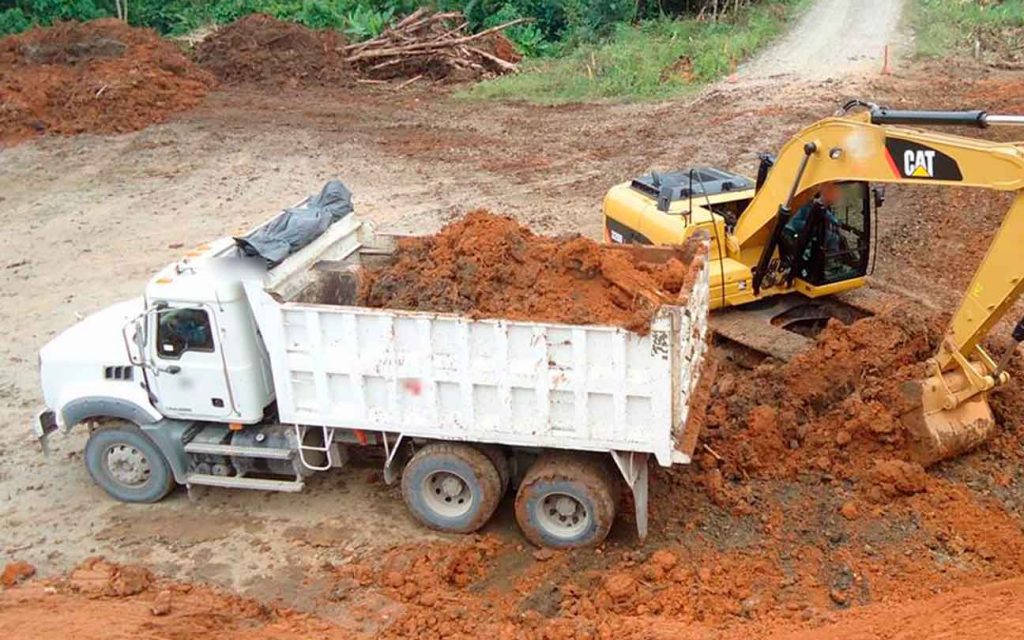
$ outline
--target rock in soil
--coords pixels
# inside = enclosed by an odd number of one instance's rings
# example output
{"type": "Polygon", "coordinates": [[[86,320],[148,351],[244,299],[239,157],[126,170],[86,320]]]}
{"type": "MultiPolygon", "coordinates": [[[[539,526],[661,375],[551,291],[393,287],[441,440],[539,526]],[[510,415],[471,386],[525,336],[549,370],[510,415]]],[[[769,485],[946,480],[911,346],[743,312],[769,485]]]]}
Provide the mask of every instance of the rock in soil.
{"type": "Polygon", "coordinates": [[[4,587],[11,587],[34,576],[36,572],[35,566],[23,561],[14,561],[6,565],[0,577],[0,584],[4,587]]]}

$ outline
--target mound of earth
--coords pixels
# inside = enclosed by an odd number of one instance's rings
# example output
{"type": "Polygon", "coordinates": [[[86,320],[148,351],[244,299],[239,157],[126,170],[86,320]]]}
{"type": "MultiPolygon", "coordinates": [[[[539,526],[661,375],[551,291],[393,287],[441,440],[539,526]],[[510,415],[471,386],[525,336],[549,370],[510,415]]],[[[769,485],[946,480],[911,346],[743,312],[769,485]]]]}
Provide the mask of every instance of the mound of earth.
{"type": "MultiPolygon", "coordinates": [[[[762,365],[749,374],[722,372],[706,420],[705,438],[724,461],[719,467],[727,480],[754,477],[792,478],[808,471],[836,474],[846,479],[917,475],[901,466],[921,469],[912,463],[900,419],[906,407],[899,387],[905,381],[924,377],[924,361],[933,354],[943,330],[939,318],[926,318],[898,308],[885,315],[863,319],[847,325],[832,319],[811,349],[787,363],[762,365]]],[[[874,483],[891,487],[894,481],[874,483]]],[[[897,485],[914,484],[908,480],[897,485]]]]}
{"type": "Polygon", "coordinates": [[[0,92],[5,106],[0,112],[0,144],[9,145],[46,133],[67,134],[128,132],[165,120],[170,114],[196,106],[216,82],[211,76],[186,58],[175,45],[162,39],[153,30],[133,28],[113,18],[84,23],[66,22],[0,39],[0,92]]]}
{"type": "Polygon", "coordinates": [[[195,59],[224,83],[249,83],[298,86],[321,85],[335,85],[346,82],[351,77],[351,70],[345,61],[342,49],[346,42],[340,33],[331,30],[317,31],[298,24],[280,21],[266,14],[254,14],[242,18],[210,35],[199,44],[195,52],[195,59]]]}
{"type": "Polygon", "coordinates": [[[578,324],[612,324],[645,334],[659,301],[682,301],[701,262],[695,259],[695,246],[662,263],[644,262],[642,252],[602,245],[578,235],[557,238],[536,235],[511,218],[477,210],[446,226],[436,235],[401,239],[392,264],[364,269],[359,286],[359,304],[367,307],[458,313],[480,318],[489,317],[578,324]]]}

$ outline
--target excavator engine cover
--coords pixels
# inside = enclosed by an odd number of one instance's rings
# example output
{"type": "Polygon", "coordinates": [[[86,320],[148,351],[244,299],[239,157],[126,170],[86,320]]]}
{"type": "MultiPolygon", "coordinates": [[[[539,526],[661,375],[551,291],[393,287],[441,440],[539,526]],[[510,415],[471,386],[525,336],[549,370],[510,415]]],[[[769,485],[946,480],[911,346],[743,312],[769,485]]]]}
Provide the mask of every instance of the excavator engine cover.
{"type": "MultiPolygon", "coordinates": [[[[901,388],[909,410],[902,414],[901,420],[909,439],[909,449],[914,460],[926,467],[939,461],[954,457],[971,450],[988,440],[993,435],[996,424],[985,393],[978,394],[962,402],[953,409],[945,409],[940,404],[940,395],[945,387],[939,379],[935,376],[919,381],[905,382],[901,388]]],[[[963,373],[950,372],[943,374],[946,385],[956,388],[963,383],[963,373]]]]}
{"type": "Polygon", "coordinates": [[[661,173],[653,172],[633,179],[630,184],[633,189],[656,200],[658,209],[664,212],[668,212],[672,203],[691,199],[708,197],[727,192],[751,189],[755,184],[744,176],[714,168],[702,167],[661,173]]]}

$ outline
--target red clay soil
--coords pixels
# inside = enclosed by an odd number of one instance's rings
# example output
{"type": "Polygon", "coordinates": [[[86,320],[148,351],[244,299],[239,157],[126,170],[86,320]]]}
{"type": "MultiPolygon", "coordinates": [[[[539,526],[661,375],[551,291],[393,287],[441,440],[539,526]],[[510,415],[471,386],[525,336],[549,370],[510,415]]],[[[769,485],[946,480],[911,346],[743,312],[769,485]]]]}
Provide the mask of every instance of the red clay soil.
{"type": "Polygon", "coordinates": [[[710,588],[685,570],[685,560],[663,550],[638,564],[644,577],[636,579],[620,572],[604,580],[596,602],[585,606],[586,615],[574,617],[570,611],[558,612],[558,592],[573,589],[570,579],[561,588],[543,583],[545,574],[566,575],[574,573],[569,554],[525,554],[490,536],[455,544],[437,543],[413,550],[412,546],[387,554],[380,564],[387,569],[376,575],[362,564],[340,572],[334,596],[362,600],[366,591],[378,591],[402,604],[385,609],[401,612],[397,621],[380,627],[372,621],[383,613],[373,606],[353,606],[351,618],[342,623],[269,606],[208,587],[160,580],[144,568],[111,564],[99,559],[88,560],[65,576],[34,580],[0,591],[0,630],[6,640],[52,638],[165,640],[171,638],[224,640],[256,638],[328,640],[356,638],[464,638],[474,637],[559,639],[582,638],[615,638],[744,640],[754,637],[776,640],[868,640],[896,638],[903,640],[980,640],[1023,637],[1024,621],[1019,605],[1024,597],[1024,579],[1016,578],[974,587],[959,587],[942,594],[904,602],[883,602],[826,616],[824,625],[780,619],[748,619],[727,629],[653,613],[610,616],[598,608],[664,582],[664,574],[693,583],[695,594],[710,588]],[[523,569],[522,576],[509,586],[506,570],[514,564],[523,569]]]}
{"type": "Polygon", "coordinates": [[[359,304],[368,307],[457,313],[479,318],[492,317],[562,323],[616,325],[644,334],[658,305],[651,300],[683,302],[689,290],[688,280],[701,263],[682,251],[663,263],[644,262],[642,256],[626,249],[601,245],[581,236],[549,237],[536,235],[512,219],[478,210],[446,226],[437,235],[400,239],[393,264],[363,270],[359,290],[359,304]]]}
{"type": "Polygon", "coordinates": [[[187,59],[175,45],[162,39],[153,30],[132,28],[113,18],[84,23],[67,22],[0,39],[0,114],[0,145],[11,145],[42,134],[116,133],[137,130],[164,120],[172,113],[195,107],[215,83],[212,77],[187,59]]]}
{"type": "Polygon", "coordinates": [[[316,31],[295,23],[284,22],[264,14],[252,14],[216,31],[201,42],[195,50],[195,59],[225,84],[248,83],[296,86],[335,86],[349,82],[352,73],[339,49],[345,45],[345,40],[339,32],[331,30],[316,31]]]}
{"type": "Polygon", "coordinates": [[[0,636],[7,640],[37,640],[47,638],[74,638],[80,640],[106,640],[116,638],[139,640],[187,639],[192,640],[246,640],[254,638],[272,638],[276,640],[340,640],[352,637],[351,631],[307,615],[288,610],[277,609],[204,586],[173,583],[156,579],[147,569],[116,565],[92,558],[64,577],[32,581],[0,591],[0,636]]]}

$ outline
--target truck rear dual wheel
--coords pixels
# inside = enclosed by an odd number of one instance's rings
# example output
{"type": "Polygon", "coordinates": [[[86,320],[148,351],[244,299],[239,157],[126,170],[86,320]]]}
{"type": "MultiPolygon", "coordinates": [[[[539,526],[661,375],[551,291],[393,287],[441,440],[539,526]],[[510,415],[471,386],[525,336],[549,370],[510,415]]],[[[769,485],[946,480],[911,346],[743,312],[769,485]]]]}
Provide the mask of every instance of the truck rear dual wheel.
{"type": "Polygon", "coordinates": [[[409,461],[402,472],[402,493],[408,509],[424,525],[437,530],[455,533],[468,533],[478,530],[491,518],[504,492],[503,479],[495,463],[487,453],[468,444],[456,443],[433,443],[422,447],[409,461]]]}
{"type": "Polygon", "coordinates": [[[606,465],[596,458],[567,454],[547,454],[542,456],[528,469],[519,486],[515,502],[515,513],[518,524],[529,541],[540,547],[565,548],[596,546],[605,539],[614,521],[616,510],[616,483],[606,465]]]}
{"type": "Polygon", "coordinates": [[[85,461],[87,469],[96,484],[117,500],[125,502],[144,503],[157,502],[166,496],[176,484],[168,462],[153,442],[135,424],[119,423],[114,425],[100,427],[92,432],[85,447],[85,461]]]}

